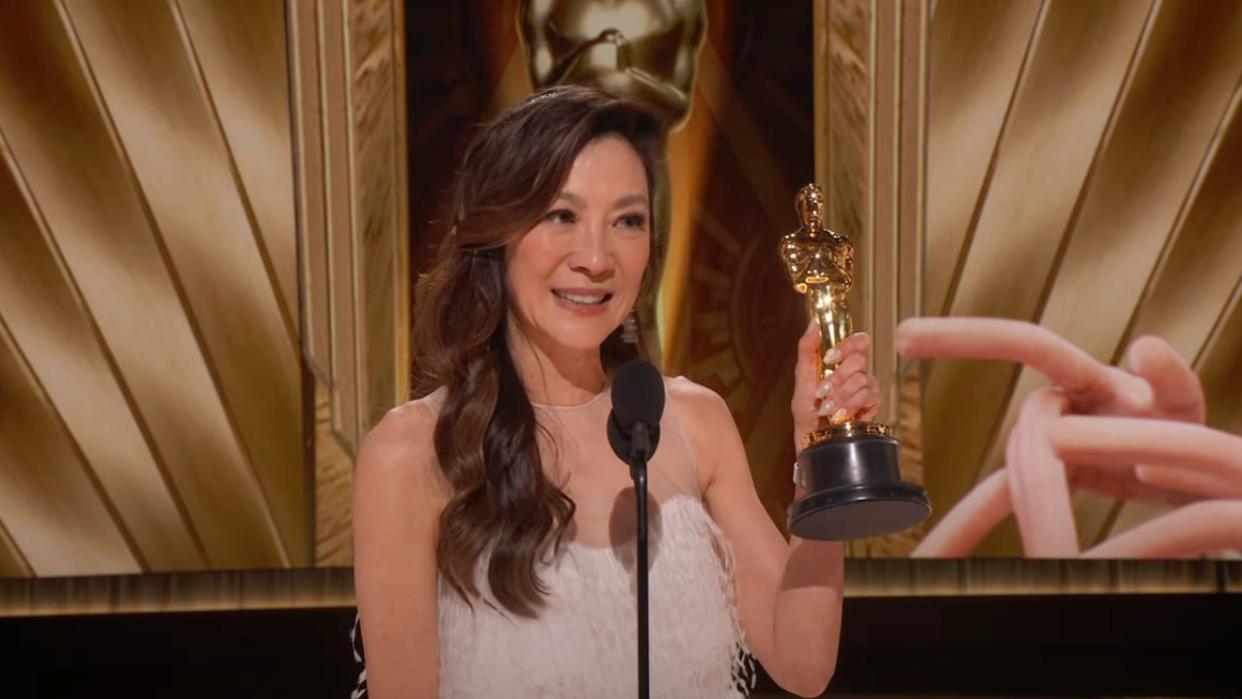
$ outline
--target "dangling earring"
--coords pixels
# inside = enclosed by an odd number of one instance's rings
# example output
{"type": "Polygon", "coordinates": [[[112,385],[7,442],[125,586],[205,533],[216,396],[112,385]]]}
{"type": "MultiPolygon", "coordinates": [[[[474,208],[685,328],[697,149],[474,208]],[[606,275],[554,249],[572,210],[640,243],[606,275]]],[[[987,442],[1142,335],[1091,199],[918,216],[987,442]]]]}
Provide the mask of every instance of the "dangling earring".
{"type": "Polygon", "coordinates": [[[622,325],[622,333],[621,337],[622,341],[628,344],[637,344],[638,340],[638,325],[635,311],[631,310],[630,314],[627,315],[622,325]]]}

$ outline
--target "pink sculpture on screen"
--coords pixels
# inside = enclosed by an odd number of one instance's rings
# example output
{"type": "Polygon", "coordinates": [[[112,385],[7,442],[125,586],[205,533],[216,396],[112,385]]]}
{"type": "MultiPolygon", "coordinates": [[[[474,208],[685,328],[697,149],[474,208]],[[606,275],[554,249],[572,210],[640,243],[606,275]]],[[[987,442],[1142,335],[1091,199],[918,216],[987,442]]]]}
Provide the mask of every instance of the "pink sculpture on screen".
{"type": "Polygon", "coordinates": [[[1030,557],[1151,558],[1193,557],[1242,548],[1242,437],[1205,426],[1205,398],[1197,376],[1182,356],[1164,340],[1150,335],[1138,338],[1126,349],[1126,369],[1103,364],[1055,333],[1030,323],[1000,318],[913,318],[898,326],[897,348],[905,357],[997,360],[1019,362],[1048,378],[1053,385],[1034,390],[1023,402],[1007,441],[1004,466],[983,479],[931,530],[911,555],[922,557],[958,557],[967,555],[1011,513],[1015,516],[1025,554],[1030,557]],[[1171,510],[1084,550],[1080,549],[1070,494],[1079,488],[1122,499],[1156,502],[1172,506],[1171,510]]]}

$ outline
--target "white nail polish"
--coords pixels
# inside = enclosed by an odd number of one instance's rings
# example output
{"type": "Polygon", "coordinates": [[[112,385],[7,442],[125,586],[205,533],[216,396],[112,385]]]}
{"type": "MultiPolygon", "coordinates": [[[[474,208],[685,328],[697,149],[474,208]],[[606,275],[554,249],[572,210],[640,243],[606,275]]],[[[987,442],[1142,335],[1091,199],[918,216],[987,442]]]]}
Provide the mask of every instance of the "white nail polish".
{"type": "Polygon", "coordinates": [[[841,358],[841,354],[840,350],[834,347],[824,354],[823,361],[826,364],[833,364],[841,358]]]}

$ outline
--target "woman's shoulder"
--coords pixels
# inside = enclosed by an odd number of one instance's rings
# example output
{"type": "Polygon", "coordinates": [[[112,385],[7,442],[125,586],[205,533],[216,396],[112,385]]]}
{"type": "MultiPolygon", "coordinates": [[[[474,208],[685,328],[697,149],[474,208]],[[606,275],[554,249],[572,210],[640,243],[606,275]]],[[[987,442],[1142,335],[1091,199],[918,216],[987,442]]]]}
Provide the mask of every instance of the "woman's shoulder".
{"type": "Polygon", "coordinates": [[[728,408],[723,398],[712,389],[682,376],[665,377],[666,394],[668,398],[668,403],[682,420],[689,419],[699,421],[707,420],[711,421],[718,420],[729,415],[728,408]]]}
{"type": "Polygon", "coordinates": [[[443,389],[438,389],[430,394],[394,407],[366,434],[358,455],[357,468],[381,475],[385,481],[404,482],[422,489],[430,481],[439,491],[445,484],[435,462],[434,433],[443,399],[443,389]]]}
{"type": "Polygon", "coordinates": [[[697,452],[712,452],[714,443],[722,436],[737,430],[732,414],[725,400],[712,389],[682,376],[665,378],[668,411],[672,412],[674,417],[697,452]]]}
{"type": "Polygon", "coordinates": [[[672,413],[689,448],[698,473],[700,493],[705,493],[714,478],[716,465],[724,455],[723,445],[736,443],[738,438],[730,439],[729,434],[737,435],[737,428],[726,402],[720,395],[710,388],[682,376],[665,378],[668,411],[672,413]]]}
{"type": "Polygon", "coordinates": [[[410,442],[420,442],[430,437],[443,404],[445,389],[441,387],[421,397],[393,407],[385,415],[367,435],[366,441],[380,442],[386,445],[406,444],[410,442]]]}

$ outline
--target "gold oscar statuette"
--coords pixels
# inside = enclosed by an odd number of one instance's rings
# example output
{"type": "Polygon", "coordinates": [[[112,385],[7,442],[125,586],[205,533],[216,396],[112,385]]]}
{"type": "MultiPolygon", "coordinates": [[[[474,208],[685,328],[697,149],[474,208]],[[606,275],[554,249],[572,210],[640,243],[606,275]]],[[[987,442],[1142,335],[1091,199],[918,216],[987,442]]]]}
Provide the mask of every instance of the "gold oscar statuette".
{"type": "MultiPolygon", "coordinates": [[[[789,530],[798,537],[823,540],[844,540],[870,537],[904,530],[924,520],[931,512],[927,494],[921,486],[902,482],[899,464],[899,445],[886,424],[849,420],[834,422],[824,420],[817,429],[806,435],[795,468],[795,482],[808,493],[789,507],[789,530]]],[[[781,238],[779,252],[795,291],[804,296],[808,312],[817,319],[820,332],[820,381],[830,377],[835,367],[823,364],[821,357],[854,331],[846,299],[853,282],[854,249],[849,239],[824,226],[825,197],[821,188],[811,183],[800,190],[795,201],[801,227],[781,238]]]]}

